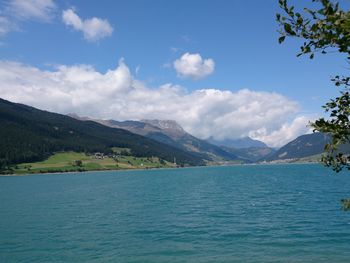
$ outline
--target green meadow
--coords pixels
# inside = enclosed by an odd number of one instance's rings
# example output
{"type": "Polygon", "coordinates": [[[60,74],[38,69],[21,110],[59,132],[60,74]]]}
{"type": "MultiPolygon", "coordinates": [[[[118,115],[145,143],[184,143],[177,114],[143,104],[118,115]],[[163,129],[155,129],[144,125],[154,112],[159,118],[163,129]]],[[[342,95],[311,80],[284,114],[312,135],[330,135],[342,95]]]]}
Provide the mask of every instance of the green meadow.
{"type": "MultiPolygon", "coordinates": [[[[60,172],[88,171],[97,170],[112,170],[135,169],[165,168],[174,166],[173,164],[155,157],[136,157],[125,155],[116,155],[115,158],[104,156],[104,158],[98,158],[93,155],[88,155],[84,153],[70,152],[59,152],[61,153],[56,153],[44,161],[31,163],[25,163],[19,164],[12,168],[15,174],[49,173],[60,172]]],[[[124,152],[128,152],[127,148],[124,152]]]]}

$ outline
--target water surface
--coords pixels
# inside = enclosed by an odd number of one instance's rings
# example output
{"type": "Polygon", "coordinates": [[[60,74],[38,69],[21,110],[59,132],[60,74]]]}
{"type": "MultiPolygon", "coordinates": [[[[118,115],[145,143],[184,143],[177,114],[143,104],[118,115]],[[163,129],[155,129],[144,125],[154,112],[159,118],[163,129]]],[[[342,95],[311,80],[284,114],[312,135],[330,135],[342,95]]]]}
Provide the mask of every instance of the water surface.
{"type": "Polygon", "coordinates": [[[340,199],[350,196],[350,174],[333,174],[330,170],[318,165],[268,165],[255,166],[212,167],[118,172],[95,172],[29,176],[23,177],[0,177],[0,262],[350,262],[350,214],[340,210],[340,199]]]}

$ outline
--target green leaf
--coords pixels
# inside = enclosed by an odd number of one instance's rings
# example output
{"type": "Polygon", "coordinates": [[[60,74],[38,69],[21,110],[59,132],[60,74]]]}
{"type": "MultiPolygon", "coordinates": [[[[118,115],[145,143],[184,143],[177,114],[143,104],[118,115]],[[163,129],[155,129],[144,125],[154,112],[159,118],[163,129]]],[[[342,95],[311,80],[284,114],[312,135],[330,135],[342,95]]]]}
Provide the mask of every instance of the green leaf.
{"type": "Polygon", "coordinates": [[[295,35],[295,33],[292,29],[291,25],[287,23],[286,24],[285,22],[284,27],[285,32],[291,35],[295,35]]]}
{"type": "Polygon", "coordinates": [[[286,37],[287,36],[281,36],[278,40],[279,44],[283,43],[286,37]]]}

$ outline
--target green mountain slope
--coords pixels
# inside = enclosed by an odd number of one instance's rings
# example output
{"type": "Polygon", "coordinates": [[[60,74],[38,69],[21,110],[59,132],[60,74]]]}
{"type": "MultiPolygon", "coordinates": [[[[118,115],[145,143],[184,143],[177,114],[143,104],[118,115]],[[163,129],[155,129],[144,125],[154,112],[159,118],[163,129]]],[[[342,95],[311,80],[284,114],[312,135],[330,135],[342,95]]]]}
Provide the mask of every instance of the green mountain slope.
{"type": "MultiPolygon", "coordinates": [[[[326,144],[330,142],[331,138],[330,135],[325,134],[321,133],[314,133],[312,134],[308,134],[300,136],[294,140],[286,144],[273,154],[267,157],[266,160],[269,161],[291,159],[298,159],[316,156],[320,156],[324,152],[324,148],[326,144]]],[[[344,144],[339,147],[339,151],[345,153],[350,153],[350,144],[344,144]]]]}
{"type": "Polygon", "coordinates": [[[199,165],[205,164],[202,159],[179,149],[127,131],[122,129],[118,129],[105,126],[92,121],[82,121],[63,115],[40,110],[25,105],[13,103],[0,99],[0,167],[17,163],[39,161],[44,159],[58,151],[97,152],[102,152],[107,153],[111,152],[111,147],[118,147],[129,148],[133,156],[142,156],[147,157],[156,156],[171,162],[175,157],[178,164],[199,165]]]}
{"type": "Polygon", "coordinates": [[[325,144],[329,142],[330,138],[329,136],[321,133],[314,133],[312,134],[308,134],[300,136],[294,140],[288,143],[282,147],[272,155],[267,158],[268,161],[274,160],[278,160],[302,158],[319,154],[323,152],[325,144]]]}

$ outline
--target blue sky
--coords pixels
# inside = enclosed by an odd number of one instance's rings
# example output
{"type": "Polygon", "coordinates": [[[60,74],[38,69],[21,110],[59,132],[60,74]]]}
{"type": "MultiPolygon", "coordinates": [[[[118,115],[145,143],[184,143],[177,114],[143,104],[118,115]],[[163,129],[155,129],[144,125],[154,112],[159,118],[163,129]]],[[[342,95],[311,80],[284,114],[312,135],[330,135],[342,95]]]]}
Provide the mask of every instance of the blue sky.
{"type": "MultiPolygon", "coordinates": [[[[54,72],[59,66],[88,65],[101,74],[116,68],[121,57],[133,77],[150,89],[156,89],[167,83],[178,85],[189,93],[204,89],[214,89],[236,93],[245,88],[255,92],[274,92],[298,104],[298,110],[285,117],[289,121],[299,116],[314,116],[322,114],[321,106],[338,92],[331,84],[329,80],[332,75],[346,73],[348,66],[344,57],[334,54],[323,56],[316,56],[314,60],[296,57],[301,41],[289,39],[282,45],[278,45],[278,26],[275,20],[275,14],[279,11],[278,0],[254,0],[181,1],[139,0],[117,1],[79,1],[27,0],[34,5],[41,1],[44,17],[34,13],[22,17],[12,10],[20,5],[17,0],[0,0],[0,17],[4,17],[10,25],[0,37],[0,59],[44,71],[54,72]],[[186,53],[200,55],[203,60],[212,59],[216,68],[205,76],[197,79],[179,74],[174,67],[174,62],[186,53]],[[83,21],[95,17],[107,22],[112,29],[106,36],[91,40],[84,37],[84,32],[65,22],[62,17],[65,10],[70,10],[83,21]]],[[[281,129],[285,123],[281,122],[266,128],[268,134],[281,129]]],[[[45,106],[34,101],[33,105],[62,112],[69,111],[62,108],[45,106]]],[[[19,97],[4,96],[25,103],[31,102],[19,97]]],[[[259,128],[255,127],[250,131],[245,131],[244,135],[253,134],[259,128]]],[[[197,128],[185,123],[181,123],[193,132],[197,128]]],[[[196,135],[206,137],[213,134],[203,132],[196,135]]],[[[85,114],[80,107],[78,113],[85,114]]],[[[21,9],[25,12],[31,9],[21,9]]],[[[105,117],[101,114],[97,117],[105,117]]]]}

